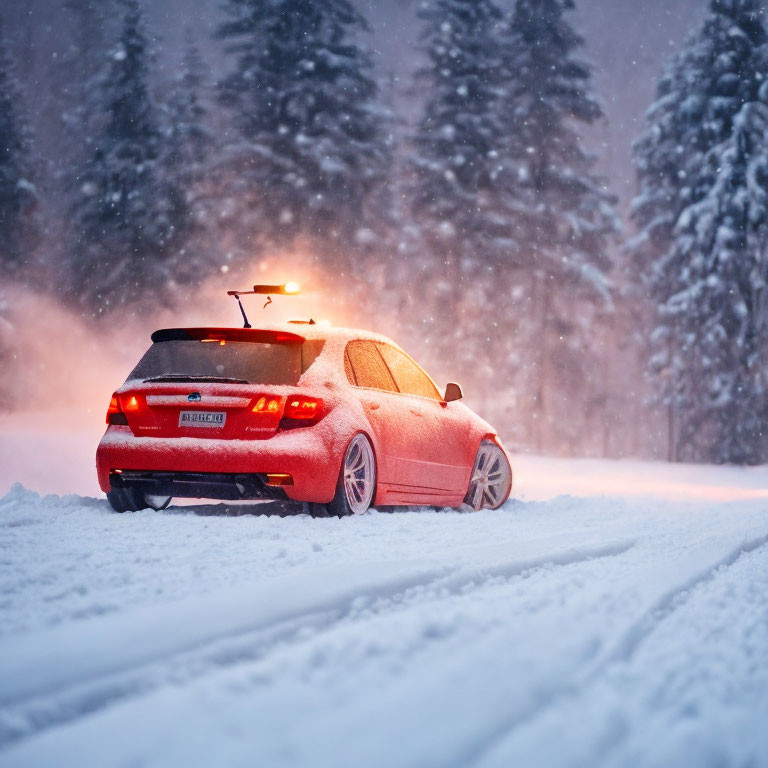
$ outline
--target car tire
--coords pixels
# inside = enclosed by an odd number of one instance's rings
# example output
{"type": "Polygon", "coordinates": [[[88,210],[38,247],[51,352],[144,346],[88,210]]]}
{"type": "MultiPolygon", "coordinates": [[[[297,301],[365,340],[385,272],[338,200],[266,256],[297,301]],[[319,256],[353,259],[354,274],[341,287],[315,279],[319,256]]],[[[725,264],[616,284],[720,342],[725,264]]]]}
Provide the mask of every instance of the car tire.
{"type": "Polygon", "coordinates": [[[307,506],[310,515],[314,518],[325,518],[330,516],[329,514],[328,505],[314,502],[309,502],[307,506]]]}
{"type": "Polygon", "coordinates": [[[344,454],[334,497],[328,505],[310,505],[310,514],[316,517],[325,516],[343,517],[355,514],[360,515],[366,512],[375,499],[376,485],[376,465],[374,452],[369,440],[364,434],[359,433],[352,438],[344,454]],[[325,507],[325,514],[320,513],[318,507],[325,507]]]}
{"type": "Polygon", "coordinates": [[[143,499],[143,495],[137,494],[134,490],[123,488],[117,488],[107,492],[107,498],[114,511],[118,513],[133,512],[146,508],[142,505],[143,499]]]}
{"type": "Polygon", "coordinates": [[[146,495],[137,490],[125,488],[111,489],[106,495],[108,500],[114,511],[119,513],[134,512],[148,508],[157,511],[165,510],[171,502],[172,497],[159,497],[146,495]]]}
{"type": "Polygon", "coordinates": [[[508,500],[512,489],[512,471],[505,452],[495,443],[489,440],[484,440],[480,445],[474,462],[469,487],[463,502],[476,511],[485,508],[493,510],[498,509],[508,500]]]}

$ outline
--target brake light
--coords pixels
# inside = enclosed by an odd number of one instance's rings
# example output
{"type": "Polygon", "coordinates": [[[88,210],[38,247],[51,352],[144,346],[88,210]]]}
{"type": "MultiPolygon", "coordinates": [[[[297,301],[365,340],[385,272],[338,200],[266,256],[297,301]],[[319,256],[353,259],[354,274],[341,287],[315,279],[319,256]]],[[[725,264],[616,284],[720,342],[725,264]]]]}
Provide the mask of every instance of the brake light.
{"type": "Polygon", "coordinates": [[[322,401],[318,399],[304,396],[296,396],[294,397],[289,397],[285,404],[285,408],[282,419],[279,426],[284,429],[295,427],[301,427],[308,426],[320,420],[322,416],[322,401]]]}
{"type": "Polygon", "coordinates": [[[127,420],[125,415],[123,412],[116,394],[113,394],[108,409],[106,416],[106,423],[109,425],[127,425],[127,420]]]}
{"type": "Polygon", "coordinates": [[[252,410],[255,413],[275,413],[279,411],[280,407],[280,400],[276,398],[269,398],[262,396],[257,401],[252,410]]]}
{"type": "Polygon", "coordinates": [[[125,410],[130,411],[134,411],[139,409],[139,402],[135,396],[131,396],[125,404],[125,410]]]}
{"type": "Polygon", "coordinates": [[[311,398],[301,397],[291,398],[287,401],[284,416],[286,418],[301,420],[310,420],[316,418],[320,405],[320,401],[311,398]]]}

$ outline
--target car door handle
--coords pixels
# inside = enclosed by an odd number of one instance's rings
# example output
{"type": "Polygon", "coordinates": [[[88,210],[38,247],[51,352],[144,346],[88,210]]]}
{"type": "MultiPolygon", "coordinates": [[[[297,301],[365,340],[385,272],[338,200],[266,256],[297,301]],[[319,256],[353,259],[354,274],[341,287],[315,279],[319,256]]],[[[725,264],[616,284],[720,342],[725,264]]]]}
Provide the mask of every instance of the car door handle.
{"type": "Polygon", "coordinates": [[[370,410],[376,410],[380,408],[379,404],[371,403],[367,405],[370,410]]]}

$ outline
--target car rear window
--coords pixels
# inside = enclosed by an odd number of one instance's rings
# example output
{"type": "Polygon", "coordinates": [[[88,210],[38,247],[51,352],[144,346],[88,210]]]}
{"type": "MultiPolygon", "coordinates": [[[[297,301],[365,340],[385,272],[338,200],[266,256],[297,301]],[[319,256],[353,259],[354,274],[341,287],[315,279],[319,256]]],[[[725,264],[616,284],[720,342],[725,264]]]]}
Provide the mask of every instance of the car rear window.
{"type": "MultiPolygon", "coordinates": [[[[302,357],[302,344],[290,343],[260,343],[244,341],[172,340],[157,342],[151,346],[131,373],[128,379],[187,380],[230,380],[256,384],[295,385],[303,372],[302,357]]],[[[311,361],[317,358],[317,351],[312,349],[311,361]]]]}

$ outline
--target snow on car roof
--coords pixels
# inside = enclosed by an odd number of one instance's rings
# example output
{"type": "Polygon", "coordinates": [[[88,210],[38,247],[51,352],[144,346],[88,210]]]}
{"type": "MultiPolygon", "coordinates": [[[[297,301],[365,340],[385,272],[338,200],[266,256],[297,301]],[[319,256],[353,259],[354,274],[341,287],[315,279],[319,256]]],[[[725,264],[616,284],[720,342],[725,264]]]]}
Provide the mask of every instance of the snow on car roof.
{"type": "Polygon", "coordinates": [[[321,324],[311,324],[307,322],[289,322],[281,323],[261,324],[257,327],[250,329],[201,326],[197,328],[169,329],[158,330],[152,335],[154,339],[161,340],[173,333],[192,332],[199,334],[203,332],[208,332],[212,334],[231,334],[245,340],[252,335],[254,340],[258,340],[260,333],[282,333],[305,340],[323,340],[336,341],[369,340],[382,342],[399,346],[389,338],[381,334],[363,330],[338,327],[321,324]]]}
{"type": "Polygon", "coordinates": [[[273,326],[263,326],[272,330],[280,330],[299,334],[308,339],[321,339],[345,341],[358,340],[369,340],[398,345],[389,338],[381,334],[364,330],[318,324],[300,323],[286,323],[273,326]]]}

